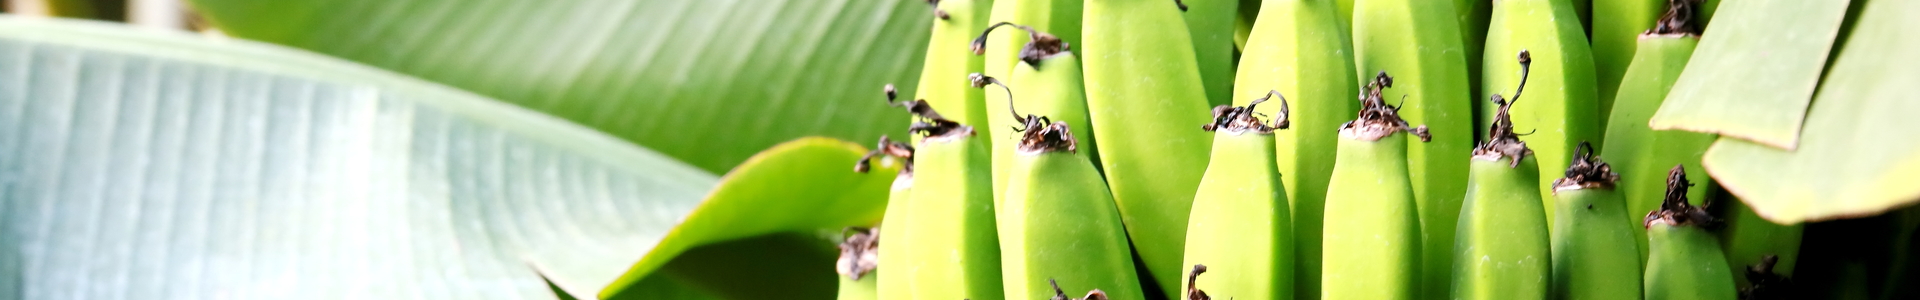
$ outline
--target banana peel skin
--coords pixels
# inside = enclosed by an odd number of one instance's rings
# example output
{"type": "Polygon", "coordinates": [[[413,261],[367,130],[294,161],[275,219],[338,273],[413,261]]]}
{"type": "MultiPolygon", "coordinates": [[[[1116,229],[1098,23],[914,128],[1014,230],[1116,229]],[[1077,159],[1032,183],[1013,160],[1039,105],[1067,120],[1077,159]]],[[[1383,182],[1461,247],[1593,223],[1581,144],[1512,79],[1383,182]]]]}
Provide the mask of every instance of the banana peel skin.
{"type": "Polygon", "coordinates": [[[1393,85],[1393,79],[1383,72],[1369,82],[1359,119],[1342,126],[1337,157],[1326,200],[1320,299],[1419,299],[1421,266],[1421,229],[1407,161],[1407,135],[1417,135],[1424,141],[1430,138],[1426,126],[1412,127],[1395,113],[1399,109],[1384,103],[1381,90],[1393,85]]]}
{"type": "Polygon", "coordinates": [[[1294,295],[1294,245],[1286,192],[1274,163],[1274,130],[1287,127],[1286,101],[1283,96],[1277,100],[1280,111],[1269,125],[1255,117],[1254,109],[1272,97],[1263,97],[1245,106],[1236,107],[1225,105],[1215,107],[1215,122],[1202,127],[1215,133],[1212,160],[1198,192],[1188,227],[1184,264],[1196,266],[1182,284],[1188,287],[1189,300],[1200,290],[1212,290],[1214,294],[1242,299],[1288,299],[1294,295]],[[1205,272],[1208,264],[1220,266],[1205,282],[1197,282],[1198,273],[1205,272]]]}
{"type": "Polygon", "coordinates": [[[1634,226],[1617,221],[1626,215],[1626,205],[1617,189],[1620,175],[1613,172],[1611,165],[1590,155],[1577,157],[1567,172],[1568,176],[1556,181],[1554,194],[1557,202],[1552,238],[1552,300],[1633,300],[1642,297],[1642,258],[1638,252],[1634,226]]]}

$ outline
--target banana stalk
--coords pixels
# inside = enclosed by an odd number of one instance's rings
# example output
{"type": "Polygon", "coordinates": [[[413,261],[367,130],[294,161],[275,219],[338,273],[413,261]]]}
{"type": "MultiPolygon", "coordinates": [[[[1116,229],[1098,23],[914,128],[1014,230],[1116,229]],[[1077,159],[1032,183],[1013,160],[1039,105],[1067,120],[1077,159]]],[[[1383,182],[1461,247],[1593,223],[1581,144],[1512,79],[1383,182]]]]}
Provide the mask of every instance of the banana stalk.
{"type": "Polygon", "coordinates": [[[1274,115],[1273,125],[1265,124],[1255,116],[1254,107],[1271,98],[1261,97],[1242,107],[1220,106],[1214,109],[1214,122],[1204,125],[1202,129],[1215,132],[1212,160],[1200,185],[1188,227],[1184,264],[1196,266],[1183,283],[1188,287],[1188,299],[1201,294],[1200,287],[1237,298],[1252,299],[1287,299],[1293,297],[1294,251],[1286,192],[1274,163],[1274,130],[1288,127],[1287,103],[1284,97],[1279,98],[1280,113],[1274,115]],[[1204,283],[1196,283],[1197,275],[1206,270],[1203,264],[1226,266],[1204,283]]]}
{"type": "Polygon", "coordinates": [[[1475,146],[1473,101],[1462,32],[1452,2],[1427,0],[1358,0],[1353,15],[1353,33],[1356,68],[1363,75],[1374,72],[1399,73],[1404,94],[1397,98],[1404,103],[1402,114],[1408,122],[1421,123],[1433,129],[1431,142],[1413,145],[1407,151],[1408,165],[1417,203],[1423,247],[1422,298],[1438,299],[1447,297],[1450,289],[1453,237],[1469,173],[1470,153],[1475,146]]]}
{"type": "MultiPolygon", "coordinates": [[[[1025,107],[1030,111],[1057,118],[1082,133],[1091,133],[1091,126],[1087,115],[1080,62],[1069,49],[1071,45],[1059,37],[1030,26],[1002,22],[988,27],[972,44],[977,53],[986,50],[988,55],[1000,47],[989,47],[990,42],[999,35],[993,31],[1003,26],[1011,26],[1025,31],[1015,62],[1008,71],[1011,75],[1005,82],[1026,87],[1016,93],[1008,89],[987,89],[993,95],[1003,95],[998,98],[1010,101],[989,101],[988,105],[996,111],[1008,111],[1014,106],[1025,107]]],[[[1009,129],[1023,128],[1016,118],[993,117],[996,139],[1004,142],[993,144],[993,186],[997,205],[1004,201],[1006,183],[1013,159],[1018,132],[1009,129]]],[[[1095,138],[1090,134],[1082,134],[1084,148],[1092,161],[1099,162],[1095,138]]],[[[1076,3],[1074,11],[1079,11],[1076,3]]],[[[994,75],[981,74],[990,77],[994,75]]]]}
{"type": "Polygon", "coordinates": [[[1498,109],[1488,139],[1473,150],[1470,185],[1460,214],[1453,252],[1451,299],[1544,299],[1548,296],[1550,271],[1549,238],[1546,219],[1540,207],[1539,192],[1535,186],[1539,173],[1531,152],[1513,131],[1510,109],[1518,102],[1526,84],[1527,56],[1523,51],[1519,61],[1524,75],[1510,102],[1495,94],[1492,98],[1498,109]]]}
{"type": "Polygon", "coordinates": [[[1382,72],[1368,86],[1359,118],[1342,126],[1337,158],[1329,186],[1326,204],[1321,299],[1375,299],[1380,300],[1417,299],[1420,292],[1421,232],[1407,160],[1407,133],[1429,140],[1426,126],[1412,128],[1395,113],[1398,108],[1385,104],[1381,90],[1391,86],[1394,80],[1382,72]]]}
{"type": "Polygon", "coordinates": [[[1239,0],[1183,0],[1179,3],[1186,5],[1181,9],[1195,53],[1195,60],[1198,66],[1208,102],[1212,106],[1232,104],[1235,79],[1234,44],[1234,23],[1239,5],[1239,0]]]}
{"type": "MultiPolygon", "coordinates": [[[[1073,290],[1096,290],[1101,297],[1122,300],[1145,299],[1129,250],[1128,237],[1122,229],[1121,218],[1106,185],[1087,156],[1075,149],[1078,143],[1066,122],[1050,122],[1047,117],[1015,114],[1023,126],[1002,209],[1000,238],[1002,270],[1006,299],[1044,299],[1058,295],[1065,298],[1055,280],[1068,282],[1073,290]]],[[[998,82],[986,76],[975,76],[977,82],[998,82]]],[[[1070,102],[1060,98],[1052,103],[1070,102]]]]}
{"type": "MultiPolygon", "coordinates": [[[[1487,40],[1482,93],[1489,93],[1525,74],[1504,61],[1510,54],[1525,51],[1532,54],[1532,72],[1542,76],[1530,80],[1538,91],[1528,104],[1511,113],[1515,122],[1532,133],[1521,137],[1539,158],[1541,170],[1566,170],[1573,149],[1583,142],[1604,145],[1596,111],[1596,85],[1593,58],[1578,17],[1569,0],[1505,0],[1496,2],[1487,40]]],[[[1543,178],[1538,182],[1542,195],[1544,214],[1553,214],[1552,191],[1553,178],[1543,178]]],[[[1482,109],[1483,120],[1491,120],[1496,111],[1482,109]]]]}
{"type": "MultiPolygon", "coordinates": [[[[1667,10],[1669,2],[1688,2],[1697,0],[1612,0],[1593,3],[1591,25],[1591,47],[1594,63],[1597,87],[1597,111],[1600,116],[1609,116],[1616,99],[1616,94],[1622,86],[1621,82],[1635,56],[1641,34],[1667,10]]],[[[1611,118],[1601,118],[1598,123],[1604,128],[1610,128],[1611,118]]],[[[1636,124],[1644,128],[1644,124],[1636,124]]]]}
{"type": "Polygon", "coordinates": [[[865,228],[847,228],[851,235],[843,234],[843,241],[837,245],[841,253],[836,262],[836,271],[840,276],[836,300],[873,300],[878,299],[876,277],[868,276],[877,267],[878,257],[878,231],[865,228]]]}
{"type": "MultiPolygon", "coordinates": [[[[1052,85],[1023,83],[1010,75],[1021,61],[1021,50],[1034,40],[1034,34],[1044,34],[1058,40],[1062,48],[1077,44],[1080,40],[1081,0],[1001,0],[993,4],[989,28],[984,30],[984,39],[976,38],[973,45],[977,54],[984,55],[985,66],[982,74],[1006,79],[1008,83],[1017,86],[1032,86],[1039,87],[1052,85]],[[1028,25],[1031,31],[1027,33],[1004,31],[996,32],[992,29],[1004,23],[1028,25]]],[[[1018,134],[1008,129],[1019,125],[1010,119],[998,116],[997,112],[1009,110],[1007,103],[995,100],[988,100],[983,105],[988,117],[986,134],[991,138],[993,149],[993,189],[997,204],[1004,193],[1006,173],[1011,162],[1012,142],[1018,138],[1018,134]]],[[[1009,97],[1006,91],[999,89],[985,89],[985,99],[1005,99],[1009,97]]],[[[1077,66],[1072,69],[1077,78],[1079,70],[1077,66]]],[[[1074,83],[1074,89],[1078,92],[1080,84],[1074,83]]],[[[1089,152],[1093,152],[1089,141],[1089,152]]]]}
{"type": "Polygon", "coordinates": [[[976,34],[986,28],[992,4],[992,0],[945,0],[929,2],[935,3],[934,20],[915,98],[925,100],[932,105],[931,109],[947,113],[947,119],[963,124],[988,124],[982,91],[967,87],[965,74],[981,72],[984,66],[983,58],[969,54],[966,43],[976,34]]]}
{"type": "MultiPolygon", "coordinates": [[[[1276,0],[1262,5],[1239,66],[1235,94],[1237,99],[1252,99],[1273,91],[1292,96],[1291,110],[1287,116],[1293,129],[1274,132],[1276,161],[1290,206],[1295,254],[1295,299],[1315,299],[1320,293],[1321,234],[1328,181],[1332,171],[1338,141],[1338,128],[1356,108],[1357,93],[1349,39],[1331,0],[1276,0]]],[[[1257,111],[1271,115],[1278,112],[1270,104],[1257,111]]]]}
{"type": "MultiPolygon", "coordinates": [[[[1701,160],[1707,148],[1715,139],[1716,135],[1678,130],[1653,131],[1647,125],[1652,115],[1656,112],[1679,77],[1699,41],[1696,28],[1686,21],[1685,7],[1672,7],[1653,28],[1640,36],[1633,60],[1622,79],[1606,131],[1607,143],[1600,153],[1625,176],[1618,187],[1618,193],[1624,198],[1628,212],[1643,212],[1658,209],[1665,196],[1667,185],[1663,173],[1672,166],[1683,164],[1689,173],[1704,174],[1701,160]]],[[[1643,264],[1648,252],[1643,216],[1636,213],[1624,216],[1635,235],[1635,240],[1643,264]]],[[[1707,200],[1713,187],[1711,178],[1705,178],[1701,189],[1690,189],[1689,199],[1707,200]]],[[[1672,2],[1678,5],[1689,5],[1689,0],[1672,2]]]]}
{"type": "Polygon", "coordinates": [[[1689,183],[1681,166],[1676,166],[1669,171],[1667,197],[1659,210],[1652,211],[1644,218],[1649,240],[1650,254],[1645,273],[1644,300],[1736,299],[1737,295],[1732,275],[1716,238],[1705,229],[1720,222],[1701,206],[1689,205],[1686,198],[1689,183]]]}
{"type": "Polygon", "coordinates": [[[1565,177],[1556,181],[1554,193],[1557,201],[1555,224],[1552,228],[1552,299],[1573,300],[1638,300],[1642,295],[1642,257],[1636,248],[1633,225],[1617,221],[1627,215],[1626,208],[1620,193],[1616,191],[1620,176],[1612,171],[1611,165],[1593,156],[1590,149],[1576,156],[1565,177]]]}
{"type": "Polygon", "coordinates": [[[1133,244],[1153,282],[1167,298],[1177,298],[1183,247],[1192,200],[1203,174],[1212,137],[1189,126],[1208,122],[1206,94],[1192,48],[1172,46],[1193,44],[1175,1],[1157,0],[1094,0],[1086,2],[1083,26],[1087,101],[1095,135],[1099,137],[1101,163],[1133,244]]]}

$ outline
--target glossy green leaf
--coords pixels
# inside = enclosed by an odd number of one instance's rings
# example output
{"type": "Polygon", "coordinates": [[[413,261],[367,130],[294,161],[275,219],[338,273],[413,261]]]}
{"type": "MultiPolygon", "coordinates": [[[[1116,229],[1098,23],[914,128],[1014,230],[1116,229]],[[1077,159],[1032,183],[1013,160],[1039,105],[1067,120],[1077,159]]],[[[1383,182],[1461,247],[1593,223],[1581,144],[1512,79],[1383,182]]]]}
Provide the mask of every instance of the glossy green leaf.
{"type": "MultiPolygon", "coordinates": [[[[1920,10],[1920,1],[1871,1],[1863,11],[1808,112],[1804,138],[1797,150],[1782,150],[1741,140],[1722,138],[1707,151],[1704,166],[1717,180],[1763,217],[1780,224],[1871,215],[1920,200],[1920,141],[1914,133],[1920,122],[1914,115],[1920,109],[1920,67],[1911,56],[1920,52],[1920,21],[1908,13],[1920,10]]],[[[1721,24],[1734,24],[1734,6],[1722,11],[1721,24]]]]}
{"type": "MultiPolygon", "coordinates": [[[[847,226],[872,226],[880,221],[897,167],[881,164],[867,174],[852,172],[852,165],[865,151],[862,147],[846,142],[823,138],[808,138],[782,144],[757,155],[726,176],[705,201],[689,215],[658,244],[615,282],[598,293],[601,298],[629,298],[628,293],[643,292],[633,287],[689,249],[705,245],[776,233],[829,231],[836,232],[847,226]]],[[[832,264],[821,265],[821,271],[828,273],[822,286],[832,287],[832,264]]],[[[771,268],[760,272],[788,272],[792,270],[771,268]]]]}
{"type": "Polygon", "coordinates": [[[466,92],[329,57],[273,45],[74,21],[0,17],[0,299],[552,299],[554,295],[541,274],[562,286],[612,281],[626,264],[657,242],[717,181],[712,175],[631,143],[583,127],[466,92]]]}
{"type": "Polygon", "coordinates": [[[1715,22],[1703,32],[1700,45],[1660,109],[1650,121],[1652,128],[1658,130],[1676,129],[1719,134],[1725,137],[1739,138],[1783,149],[1795,149],[1799,142],[1805,117],[1829,54],[1846,14],[1849,1],[1829,0],[1745,0],[1729,2],[1716,10],[1715,22]]]}
{"type": "Polygon", "coordinates": [[[923,1],[827,0],[659,0],[631,1],[556,0],[538,1],[472,0],[189,0],[202,14],[228,34],[312,50],[458,87],[577,122],[637,143],[715,173],[723,173],[760,150],[802,136],[821,135],[866,142],[907,125],[896,109],[881,105],[881,85],[899,83],[903,95],[913,95],[931,26],[931,9],[923,1]]]}

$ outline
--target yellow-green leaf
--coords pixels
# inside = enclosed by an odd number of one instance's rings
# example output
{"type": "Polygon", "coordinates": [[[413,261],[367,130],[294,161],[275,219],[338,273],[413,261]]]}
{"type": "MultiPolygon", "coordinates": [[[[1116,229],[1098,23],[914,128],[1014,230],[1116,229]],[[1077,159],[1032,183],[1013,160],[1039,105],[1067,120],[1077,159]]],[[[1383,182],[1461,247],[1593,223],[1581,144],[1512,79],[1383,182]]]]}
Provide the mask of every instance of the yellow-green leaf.
{"type": "Polygon", "coordinates": [[[1847,12],[1848,0],[1743,0],[1729,2],[1718,8],[1712,26],[1706,28],[1699,47],[1650,124],[1656,130],[1676,129],[1719,134],[1724,137],[1739,138],[1783,149],[1795,149],[1799,142],[1803,121],[1833,44],[1847,12]]]}
{"type": "MultiPolygon", "coordinates": [[[[1797,150],[1783,150],[1742,140],[1722,138],[1707,151],[1704,165],[1716,179],[1763,217],[1782,224],[1871,215],[1920,200],[1920,125],[1920,83],[1920,65],[1911,57],[1920,51],[1920,21],[1910,14],[1920,10],[1920,1],[1874,1],[1867,3],[1808,112],[1803,138],[1797,150]]],[[[1722,11],[1719,24],[1736,24],[1732,7],[1722,11]]],[[[1731,7],[1743,2],[1729,2],[1731,7]]]]}

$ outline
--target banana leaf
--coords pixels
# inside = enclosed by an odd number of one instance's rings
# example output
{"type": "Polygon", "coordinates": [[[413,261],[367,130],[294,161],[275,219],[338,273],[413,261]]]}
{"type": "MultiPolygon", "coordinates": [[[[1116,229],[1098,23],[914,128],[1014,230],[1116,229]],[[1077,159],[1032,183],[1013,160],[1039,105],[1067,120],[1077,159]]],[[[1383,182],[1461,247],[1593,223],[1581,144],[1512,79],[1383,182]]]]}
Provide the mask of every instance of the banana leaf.
{"type": "Polygon", "coordinates": [[[1719,134],[1727,138],[1737,138],[1787,150],[1796,149],[1801,138],[1802,126],[1815,90],[1846,15],[1849,1],[1833,0],[1744,0],[1728,2],[1715,9],[1712,26],[1706,27],[1699,47],[1650,124],[1656,130],[1676,129],[1719,134]]]}

